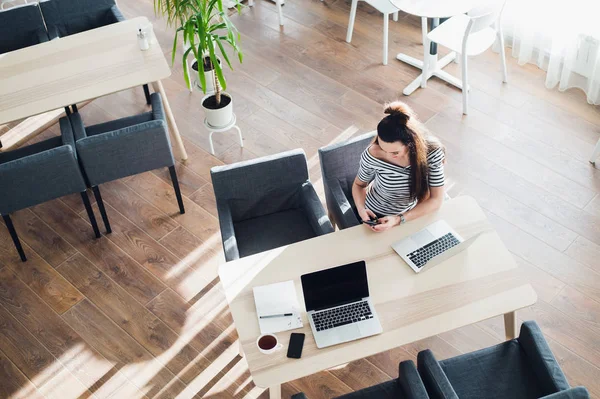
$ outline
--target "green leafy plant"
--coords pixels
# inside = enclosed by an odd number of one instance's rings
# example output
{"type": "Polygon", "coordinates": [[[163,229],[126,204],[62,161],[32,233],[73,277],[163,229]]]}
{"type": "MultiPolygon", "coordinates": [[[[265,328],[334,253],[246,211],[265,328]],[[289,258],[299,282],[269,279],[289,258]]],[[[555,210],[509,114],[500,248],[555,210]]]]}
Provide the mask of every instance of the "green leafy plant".
{"type": "MultiPolygon", "coordinates": [[[[172,49],[172,64],[175,60],[178,41],[181,32],[184,43],[188,44],[190,48],[184,48],[183,59],[184,76],[187,87],[191,88],[187,59],[191,54],[197,62],[198,78],[204,94],[207,90],[207,84],[204,69],[205,57],[211,65],[207,65],[213,72],[216,102],[218,106],[221,101],[221,91],[226,89],[226,81],[223,74],[223,68],[217,57],[217,52],[232,71],[233,69],[230,58],[225,47],[231,48],[242,64],[243,56],[240,46],[241,37],[239,32],[230,20],[221,0],[154,0],[155,12],[166,16],[169,24],[177,26],[172,49]]],[[[239,14],[241,12],[241,4],[237,1],[236,7],[239,14]]]]}

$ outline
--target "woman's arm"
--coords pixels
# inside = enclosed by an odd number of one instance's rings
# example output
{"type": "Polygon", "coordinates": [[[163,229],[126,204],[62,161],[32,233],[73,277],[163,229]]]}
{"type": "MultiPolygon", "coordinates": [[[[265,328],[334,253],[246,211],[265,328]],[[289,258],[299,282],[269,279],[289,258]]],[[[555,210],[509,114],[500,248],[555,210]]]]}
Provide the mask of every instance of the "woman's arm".
{"type": "MultiPolygon", "coordinates": [[[[412,209],[404,213],[404,217],[406,221],[413,220],[436,211],[441,207],[444,199],[444,186],[438,187],[430,187],[430,196],[425,200],[421,201],[412,209]]],[[[401,221],[400,216],[387,216],[379,219],[380,223],[372,228],[377,231],[383,231],[400,224],[401,221]]]]}
{"type": "Polygon", "coordinates": [[[370,210],[366,209],[365,203],[366,201],[366,191],[368,184],[362,181],[356,176],[352,188],[352,194],[354,201],[356,207],[360,217],[364,221],[370,220],[370,217],[376,218],[376,215],[370,210]]]}

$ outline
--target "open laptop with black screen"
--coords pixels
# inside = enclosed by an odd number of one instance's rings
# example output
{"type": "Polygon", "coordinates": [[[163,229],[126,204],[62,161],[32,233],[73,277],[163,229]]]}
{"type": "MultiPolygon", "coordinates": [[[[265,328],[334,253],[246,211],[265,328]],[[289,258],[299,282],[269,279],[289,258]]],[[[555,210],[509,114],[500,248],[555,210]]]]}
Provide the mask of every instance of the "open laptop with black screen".
{"type": "Polygon", "coordinates": [[[378,334],[382,332],[382,327],[370,299],[365,261],[361,261],[345,265],[302,275],[301,279],[304,298],[309,320],[315,339],[317,347],[321,348],[378,334]]]}

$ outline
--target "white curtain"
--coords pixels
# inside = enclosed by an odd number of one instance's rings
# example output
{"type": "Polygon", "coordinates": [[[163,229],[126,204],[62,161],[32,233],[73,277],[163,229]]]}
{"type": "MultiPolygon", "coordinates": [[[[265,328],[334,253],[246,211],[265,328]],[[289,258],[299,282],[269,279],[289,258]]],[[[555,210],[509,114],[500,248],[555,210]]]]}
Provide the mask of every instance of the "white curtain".
{"type": "Polygon", "coordinates": [[[517,58],[519,64],[532,63],[547,71],[546,88],[557,88],[562,91],[572,88],[579,88],[584,91],[590,104],[600,104],[600,25],[598,21],[600,6],[600,0],[507,0],[503,16],[503,27],[507,45],[512,45],[512,56],[517,58]]]}

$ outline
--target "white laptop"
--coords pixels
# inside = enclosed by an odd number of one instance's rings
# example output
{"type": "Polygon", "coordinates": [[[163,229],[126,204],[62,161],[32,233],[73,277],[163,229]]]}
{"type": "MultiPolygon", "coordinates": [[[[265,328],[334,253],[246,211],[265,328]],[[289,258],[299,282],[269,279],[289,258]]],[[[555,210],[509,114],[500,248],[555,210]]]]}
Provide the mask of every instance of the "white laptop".
{"type": "Polygon", "coordinates": [[[302,275],[301,280],[305,303],[311,328],[318,348],[322,348],[382,333],[382,327],[370,299],[366,266],[365,261],[361,261],[345,265],[302,275]]]}
{"type": "Polygon", "coordinates": [[[440,220],[428,226],[422,230],[393,244],[392,247],[409,266],[417,273],[429,268],[433,267],[454,256],[469,247],[482,233],[477,234],[465,241],[447,222],[440,220]]]}

